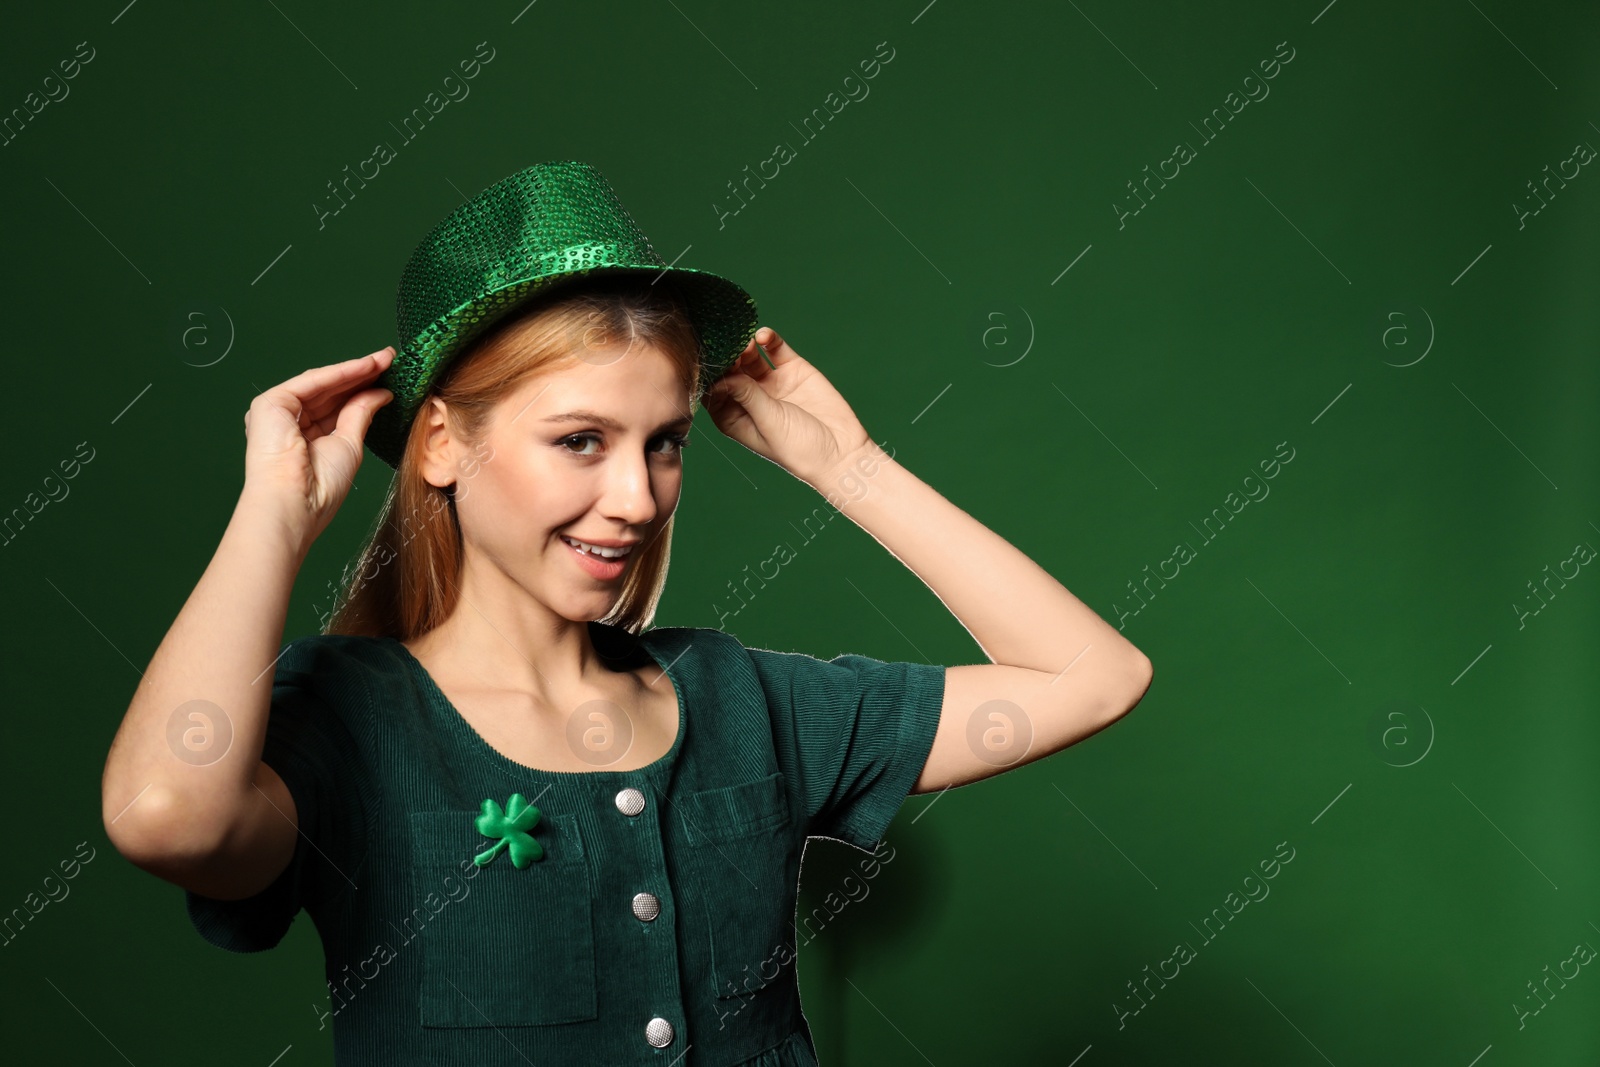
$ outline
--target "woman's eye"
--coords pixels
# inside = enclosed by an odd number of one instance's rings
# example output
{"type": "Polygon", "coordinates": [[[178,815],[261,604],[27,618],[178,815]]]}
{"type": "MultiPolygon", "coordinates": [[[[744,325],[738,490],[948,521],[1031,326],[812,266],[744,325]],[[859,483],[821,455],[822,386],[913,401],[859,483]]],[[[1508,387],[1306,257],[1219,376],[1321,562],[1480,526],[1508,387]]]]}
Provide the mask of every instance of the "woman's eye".
{"type": "Polygon", "coordinates": [[[669,433],[662,436],[659,440],[669,445],[669,449],[665,450],[660,454],[671,456],[678,455],[690,442],[685,434],[669,433]]]}
{"type": "MultiPolygon", "coordinates": [[[[574,434],[564,438],[557,443],[565,448],[573,442],[587,443],[591,442],[598,445],[598,440],[594,434],[574,434]]],[[[592,455],[596,453],[592,452],[581,452],[568,448],[569,452],[576,455],[592,455]]]]}
{"type": "MultiPolygon", "coordinates": [[[[581,451],[571,446],[575,443],[579,445],[593,444],[598,448],[601,442],[595,433],[579,433],[562,438],[557,442],[558,446],[565,448],[570,454],[580,456],[597,456],[597,451],[581,451]]],[[[660,436],[655,440],[669,447],[657,450],[657,454],[668,456],[676,456],[690,443],[686,434],[668,433],[660,436]]]]}

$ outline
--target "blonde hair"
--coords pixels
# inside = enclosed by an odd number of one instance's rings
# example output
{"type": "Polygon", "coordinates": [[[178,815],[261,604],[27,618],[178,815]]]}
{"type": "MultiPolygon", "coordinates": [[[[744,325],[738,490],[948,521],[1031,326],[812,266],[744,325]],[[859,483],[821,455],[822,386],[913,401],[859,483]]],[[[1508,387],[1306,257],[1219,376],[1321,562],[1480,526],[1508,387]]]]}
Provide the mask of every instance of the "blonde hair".
{"type": "MultiPolygon", "coordinates": [[[[586,357],[583,352],[618,344],[652,346],[669,357],[692,398],[697,396],[702,371],[701,346],[681,296],[665,282],[653,285],[644,274],[574,278],[534,297],[467,345],[429,387],[424,406],[435,396],[444,401],[452,430],[472,451],[474,460],[463,461],[460,481],[467,482],[475,471],[493,408],[533,376],[586,357]]],[[[374,527],[352,567],[347,567],[325,633],[391,637],[401,641],[423,634],[445,621],[457,606],[464,547],[455,507],[455,484],[441,489],[426,481],[420,470],[423,418],[413,420],[397,469],[374,527]]],[[[665,584],[674,519],[670,520],[640,549],[613,608],[601,621],[637,634],[651,623],[665,584]]]]}

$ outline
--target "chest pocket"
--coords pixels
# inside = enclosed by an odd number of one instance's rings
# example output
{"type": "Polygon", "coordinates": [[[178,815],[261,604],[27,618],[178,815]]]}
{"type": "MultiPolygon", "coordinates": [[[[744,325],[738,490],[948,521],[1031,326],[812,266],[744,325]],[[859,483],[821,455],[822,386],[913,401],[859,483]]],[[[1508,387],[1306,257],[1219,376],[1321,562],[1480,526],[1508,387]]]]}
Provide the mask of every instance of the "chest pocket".
{"type": "Polygon", "coordinates": [[[714,993],[721,998],[747,997],[772,984],[795,959],[793,919],[798,878],[799,851],[791,822],[784,776],[780,771],[763,779],[689,794],[682,813],[691,871],[704,906],[710,935],[714,993]]]}
{"type": "Polygon", "coordinates": [[[543,857],[518,870],[506,848],[484,867],[474,868],[473,857],[496,843],[475,829],[476,811],[449,811],[411,814],[413,912],[402,921],[408,936],[417,936],[422,951],[420,1017],[424,1027],[497,1027],[564,1023],[597,1017],[591,878],[575,815],[543,815],[531,834],[544,848],[543,857]]]}

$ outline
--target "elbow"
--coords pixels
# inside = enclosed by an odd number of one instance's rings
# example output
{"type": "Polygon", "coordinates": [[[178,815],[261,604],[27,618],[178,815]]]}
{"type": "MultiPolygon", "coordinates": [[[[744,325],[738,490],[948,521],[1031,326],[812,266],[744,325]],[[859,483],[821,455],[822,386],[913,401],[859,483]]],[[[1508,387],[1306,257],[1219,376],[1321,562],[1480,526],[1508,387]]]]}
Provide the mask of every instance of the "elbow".
{"type": "Polygon", "coordinates": [[[194,809],[184,803],[181,797],[160,786],[153,785],[117,806],[109,795],[103,795],[102,820],[108,839],[116,850],[134,866],[165,879],[215,851],[220,843],[217,833],[203,820],[194,818],[194,809]]]}
{"type": "Polygon", "coordinates": [[[1153,679],[1153,665],[1149,658],[1136,650],[1128,671],[1128,684],[1113,707],[1113,713],[1110,721],[1115,721],[1128,713],[1142,701],[1153,679]]]}
{"type": "Polygon", "coordinates": [[[1153,679],[1153,665],[1150,659],[1142,653],[1139,653],[1135,665],[1135,676],[1137,680],[1137,693],[1134,703],[1141,699],[1149,687],[1153,679]]]}

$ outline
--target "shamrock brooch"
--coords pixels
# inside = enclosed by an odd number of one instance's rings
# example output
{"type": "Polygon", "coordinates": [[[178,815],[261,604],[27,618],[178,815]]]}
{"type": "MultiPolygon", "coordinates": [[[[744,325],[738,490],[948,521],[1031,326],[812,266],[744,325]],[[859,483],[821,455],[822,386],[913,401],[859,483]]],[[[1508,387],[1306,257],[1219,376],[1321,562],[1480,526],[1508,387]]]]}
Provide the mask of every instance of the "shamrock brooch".
{"type": "Polygon", "coordinates": [[[510,795],[504,811],[493,797],[482,800],[481,813],[475,820],[475,826],[485,837],[500,838],[497,843],[474,857],[475,864],[481,868],[493,861],[500,852],[508,847],[514,868],[523,869],[532,862],[543,858],[543,847],[529,833],[539,820],[541,812],[519,793],[510,795]]]}

